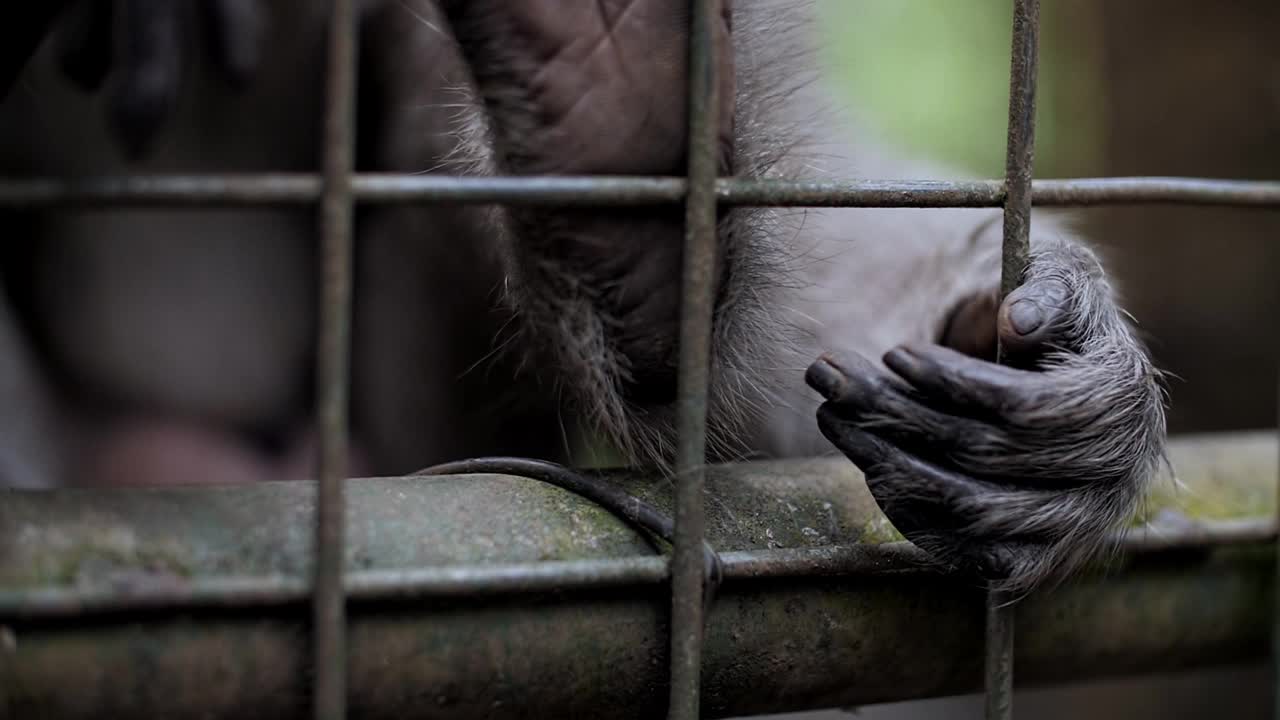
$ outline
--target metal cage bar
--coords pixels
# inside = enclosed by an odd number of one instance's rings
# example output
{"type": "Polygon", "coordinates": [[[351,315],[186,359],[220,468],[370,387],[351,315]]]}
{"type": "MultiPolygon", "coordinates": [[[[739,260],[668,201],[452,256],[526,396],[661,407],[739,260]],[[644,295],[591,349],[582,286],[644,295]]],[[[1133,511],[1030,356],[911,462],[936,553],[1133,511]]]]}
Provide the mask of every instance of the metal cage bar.
{"type": "MultiPolygon", "coordinates": [[[[1000,297],[1001,301],[1022,283],[1030,259],[1030,234],[1035,128],[1035,101],[1037,82],[1038,50],[1039,0],[1014,0],[1013,10],[1007,138],[1000,297]]],[[[1015,600],[1005,593],[992,588],[986,595],[984,684],[985,692],[985,715],[988,720],[1008,720],[1012,719],[1014,646],[1015,600]]]]}
{"type": "Polygon", "coordinates": [[[353,207],[351,184],[355,148],[356,0],[333,0],[329,29],[323,147],[323,181],[320,211],[321,253],[321,295],[317,374],[317,414],[319,429],[318,493],[316,518],[314,590],[314,660],[313,710],[316,720],[341,720],[346,716],[347,630],[343,574],[345,555],[345,505],[346,447],[348,431],[348,375],[352,295],[353,207]]]}
{"type": "MultiPolygon", "coordinates": [[[[320,465],[316,519],[314,583],[284,578],[247,578],[150,596],[86,595],[81,591],[12,598],[0,610],[49,618],[98,612],[165,606],[263,607],[314,600],[314,710],[316,718],[343,718],[346,704],[346,600],[536,591],[568,587],[611,587],[671,582],[670,716],[691,719],[699,715],[699,677],[705,618],[703,554],[705,431],[717,206],[894,207],[1004,207],[1003,296],[1017,285],[1027,261],[1030,207],[1163,203],[1280,208],[1280,183],[1177,178],[1104,178],[1031,182],[1039,0],[1014,0],[1006,179],[966,182],[876,181],[817,183],[716,178],[716,129],[719,105],[713,26],[721,5],[717,0],[690,0],[689,77],[689,165],[687,178],[622,177],[482,178],[353,173],[356,29],[354,0],[334,0],[330,22],[323,172],[318,174],[128,176],[81,179],[0,180],[0,207],[138,205],[234,205],[320,203],[322,283],[318,386],[320,465]],[[351,297],[352,212],[355,203],[529,204],[575,206],[686,204],[678,405],[679,441],[675,551],[670,566],[651,558],[505,567],[444,569],[343,577],[348,374],[351,297]]],[[[754,577],[831,571],[868,573],[923,561],[917,550],[903,545],[867,555],[859,547],[814,557],[726,555],[726,576],[754,577]]],[[[1013,608],[993,592],[988,596],[986,678],[988,718],[1011,717],[1013,608]]],[[[1274,538],[1275,526],[1256,524],[1181,540],[1189,542],[1247,542],[1274,538]]],[[[1280,657],[1280,604],[1276,605],[1275,652],[1280,657]]]]}
{"type": "Polygon", "coordinates": [[[705,506],[706,421],[717,243],[715,182],[718,174],[718,121],[721,103],[716,58],[716,35],[714,27],[720,6],[719,0],[689,0],[688,109],[688,167],[678,366],[675,533],[671,567],[672,614],[671,619],[669,717],[673,720],[697,720],[700,716],[700,678],[706,603],[704,539],[706,530],[705,506]]]}
{"type": "MultiPolygon", "coordinates": [[[[596,715],[603,706],[625,717],[658,717],[667,704],[668,564],[633,528],[582,498],[535,480],[484,475],[371,479],[348,483],[349,703],[372,716],[494,717],[596,715]],[[434,508],[438,522],[421,523],[434,508]]],[[[308,708],[306,621],[314,495],[308,483],[270,483],[259,486],[66,490],[11,494],[0,511],[0,616],[0,704],[17,717],[304,716],[308,708]],[[66,604],[109,597],[118,605],[78,614],[66,604]],[[28,621],[15,617],[18,588],[28,588],[28,621]],[[46,590],[73,592],[55,612],[46,590]],[[278,595],[249,595],[276,580],[278,595]]],[[[863,536],[883,519],[853,464],[836,457],[708,467],[707,535],[722,552],[726,578],[706,625],[701,706],[704,716],[730,716],[864,704],[977,691],[981,688],[982,596],[975,587],[926,571],[897,571],[922,554],[888,536],[863,536]],[[803,528],[827,528],[835,512],[835,529],[816,538],[803,528]],[[926,657],[931,662],[897,664],[886,657],[926,657]]],[[[1270,538],[1277,443],[1273,433],[1176,438],[1169,456],[1185,486],[1152,496],[1151,512],[1183,509],[1196,523],[1157,524],[1125,539],[1125,557],[1019,606],[1019,683],[1053,683],[1262,659],[1267,651],[1272,564],[1266,541],[1270,538]],[[1213,493],[1215,508],[1202,516],[1182,501],[1213,493]]],[[[654,476],[622,471],[608,477],[647,502],[669,509],[675,488],[654,476]]]]}
{"type": "MultiPolygon", "coordinates": [[[[671,581],[669,561],[660,555],[576,560],[546,560],[533,563],[498,563],[460,567],[442,566],[403,570],[363,570],[347,573],[344,578],[345,597],[351,602],[368,603],[540,595],[545,593],[646,588],[671,581]]],[[[126,594],[113,587],[48,588],[0,591],[0,620],[12,622],[97,619],[144,614],[297,607],[313,597],[313,587],[303,579],[286,575],[240,575],[193,579],[176,586],[160,584],[132,588],[126,594]]],[[[726,584],[752,580],[850,576],[861,577],[940,572],[929,556],[907,541],[897,541],[878,545],[854,544],[725,552],[720,554],[726,584]]],[[[1183,551],[1247,546],[1278,541],[1276,522],[1266,517],[1201,522],[1184,528],[1127,533],[1115,539],[1115,548],[1128,557],[1183,551]]]]}
{"type": "MultiPolygon", "coordinates": [[[[0,208],[159,206],[236,206],[310,204],[320,200],[322,176],[304,173],[265,173],[255,174],[141,175],[68,179],[0,179],[0,208]]],[[[687,182],[682,178],[574,176],[542,177],[479,177],[358,172],[351,177],[351,192],[357,203],[499,204],[580,207],[668,205],[685,202],[687,182]]],[[[869,180],[824,182],[722,178],[716,181],[716,199],[720,206],[981,208],[1003,206],[1005,180],[944,181],[926,180],[885,181],[869,180]]],[[[1269,209],[1280,208],[1280,182],[1170,177],[1114,177],[1032,181],[1032,205],[1064,207],[1149,204],[1203,205],[1269,209]]]]}

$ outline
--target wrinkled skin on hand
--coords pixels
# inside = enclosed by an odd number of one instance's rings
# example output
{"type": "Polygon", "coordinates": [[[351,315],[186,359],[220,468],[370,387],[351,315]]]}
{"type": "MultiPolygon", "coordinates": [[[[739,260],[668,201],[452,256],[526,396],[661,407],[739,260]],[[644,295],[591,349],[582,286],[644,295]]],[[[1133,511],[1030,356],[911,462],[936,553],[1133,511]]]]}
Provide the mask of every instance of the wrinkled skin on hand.
{"type": "Polygon", "coordinates": [[[956,308],[941,344],[897,346],[882,357],[888,371],[857,355],[825,355],[808,369],[806,381],[827,399],[817,412],[823,434],[865,472],[870,490],[891,521],[908,538],[963,571],[977,573],[1006,589],[1019,591],[1074,567],[1102,549],[1107,533],[1130,516],[1163,452],[1164,420],[1159,377],[1122,318],[1095,258],[1084,249],[1054,242],[1036,252],[1026,283],[1009,295],[996,311],[995,291],[971,298],[956,308]],[[993,363],[997,332],[1008,365],[993,363]]]}

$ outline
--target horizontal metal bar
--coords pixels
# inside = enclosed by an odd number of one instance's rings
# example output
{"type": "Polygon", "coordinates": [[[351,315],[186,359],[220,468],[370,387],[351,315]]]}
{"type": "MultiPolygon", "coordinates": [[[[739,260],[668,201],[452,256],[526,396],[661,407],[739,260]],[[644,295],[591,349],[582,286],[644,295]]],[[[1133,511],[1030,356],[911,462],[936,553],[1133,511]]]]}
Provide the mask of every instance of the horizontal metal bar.
{"type": "MultiPolygon", "coordinates": [[[[431,717],[517,716],[534,707],[550,718],[610,708],[622,717],[658,715],[665,701],[668,603],[666,561],[617,516],[556,487],[507,475],[366,479],[348,483],[347,591],[349,595],[351,711],[368,716],[431,717]]],[[[264,483],[250,486],[0,492],[0,708],[21,717],[301,716],[307,691],[307,585],[312,565],[314,494],[310,483],[264,483]]],[[[711,467],[708,471],[707,539],[723,552],[725,581],[707,624],[703,702],[708,717],[837,706],[973,690],[979,683],[981,588],[927,571],[924,557],[890,530],[852,464],[837,458],[711,467]],[[913,663],[883,662],[889,656],[921,658],[913,663]]],[[[1147,504],[1155,514],[1151,526],[1127,542],[1134,554],[1020,606],[1017,634],[1019,680],[1037,683],[1255,659],[1265,654],[1271,585],[1271,536],[1277,440],[1270,433],[1176,438],[1169,451],[1182,486],[1161,482],[1147,504]],[[1146,551],[1192,550],[1146,562],[1146,551]],[[1207,545],[1248,542],[1214,550],[1207,545]]],[[[610,479],[667,512],[671,507],[670,484],[622,473],[610,479]]]]}
{"type": "MultiPolygon", "coordinates": [[[[250,175],[128,176],[74,179],[0,180],[0,207],[31,207],[41,205],[264,205],[317,203],[321,186],[319,176],[306,174],[260,174],[250,175]]],[[[567,206],[627,205],[682,202],[684,194],[684,180],[673,178],[541,177],[475,177],[357,174],[352,176],[352,190],[357,201],[369,203],[512,203],[567,206]]]]}
{"type": "MultiPolygon", "coordinates": [[[[196,610],[275,608],[305,604],[312,591],[305,579],[284,576],[214,577],[181,580],[171,575],[125,574],[107,586],[84,588],[42,588],[31,590],[0,590],[0,621],[30,621],[156,611],[172,614],[196,610]]],[[[344,587],[351,602],[467,598],[649,586],[669,581],[668,558],[652,556],[512,564],[350,572],[344,587]]],[[[724,581],[882,575],[937,570],[925,553],[907,542],[895,542],[878,545],[840,545],[811,548],[729,552],[721,555],[724,581]]],[[[1118,545],[1121,552],[1131,556],[1179,550],[1200,550],[1273,541],[1277,536],[1275,522],[1266,518],[1201,523],[1165,532],[1130,532],[1118,545]]]]}
{"type": "Polygon", "coordinates": [[[1033,180],[1032,203],[1038,206],[1078,206],[1132,204],[1164,204],[1219,205],[1242,207],[1280,207],[1280,182],[1266,181],[1221,180],[1196,178],[1156,177],[1117,177],[1065,180],[1033,180]]]}
{"type": "MultiPolygon", "coordinates": [[[[741,206],[833,207],[999,207],[1005,202],[1004,183],[998,180],[956,181],[882,181],[876,180],[812,183],[787,181],[720,180],[717,195],[723,204],[741,206]]],[[[1147,204],[1175,204],[1273,208],[1280,207],[1280,182],[1224,180],[1170,177],[1115,177],[1101,178],[1032,180],[1032,204],[1041,207],[1147,204]]]]}
{"type": "Polygon", "coordinates": [[[318,433],[315,531],[311,657],[313,716],[316,720],[345,720],[347,697],[347,622],[344,580],[345,563],[345,481],[348,476],[349,380],[353,283],[355,202],[351,190],[356,140],[356,96],[358,17],[355,0],[332,0],[329,4],[328,43],[326,54],[324,126],[322,154],[323,181],[319,212],[320,267],[319,324],[316,341],[315,424],[318,433]]]}
{"type": "MultiPolygon", "coordinates": [[[[665,704],[668,597],[659,587],[624,591],[551,591],[532,602],[494,597],[351,605],[349,639],[350,710],[361,717],[434,718],[579,717],[607,708],[614,718],[654,717],[665,704]]],[[[872,703],[973,691],[980,686],[981,591],[941,578],[911,574],[874,578],[824,578],[725,584],[708,618],[702,692],[704,717],[727,717],[872,703]]],[[[308,622],[302,609],[265,613],[175,614],[61,623],[45,621],[0,623],[0,715],[58,720],[107,717],[296,718],[305,715],[308,622]]],[[[1019,606],[1016,652],[1020,684],[1033,685],[1260,660],[1265,657],[1271,605],[1271,546],[1265,544],[1172,562],[1133,563],[1105,577],[1086,578],[1031,598],[1019,606]]]]}
{"type": "MultiPolygon", "coordinates": [[[[346,584],[348,598],[355,602],[456,598],[655,585],[669,580],[667,557],[653,556],[514,564],[352,572],[346,584]]],[[[168,577],[135,576],[114,587],[88,588],[47,588],[28,591],[0,591],[0,618],[12,620],[46,619],[162,609],[178,612],[191,609],[264,608],[302,604],[308,599],[309,587],[304,580],[290,577],[215,577],[179,583],[168,577]]],[[[882,546],[841,546],[788,550],[769,550],[725,553],[721,556],[725,581],[733,580],[849,574],[881,574],[929,567],[928,557],[908,543],[893,543],[882,546]]]]}
{"type": "MultiPolygon", "coordinates": [[[[259,174],[255,175],[200,175],[122,176],[75,179],[0,179],[0,208],[30,208],[44,206],[226,206],[318,203],[321,184],[317,174],[259,174]]],[[[360,174],[353,176],[353,191],[358,203],[514,204],[575,207],[674,204],[684,201],[685,181],[680,178],[646,177],[465,177],[434,175],[360,174]]],[[[770,180],[718,179],[716,195],[721,206],[843,207],[999,207],[1005,199],[1002,180],[957,181],[885,181],[809,182],[770,180]]],[[[1040,207],[1145,204],[1174,204],[1272,208],[1280,207],[1280,182],[1161,177],[1120,177],[1033,181],[1032,203],[1040,207]]]]}
{"type": "MultiPolygon", "coordinates": [[[[174,488],[112,491],[4,492],[0,499],[0,579],[0,620],[169,608],[268,607],[295,603],[305,596],[314,539],[305,530],[315,508],[307,483],[273,483],[235,488],[174,488]]],[[[361,480],[349,483],[351,543],[346,591],[353,601],[367,601],[651,585],[667,581],[665,562],[627,524],[576,495],[526,479],[495,475],[361,480]],[[566,552],[566,532],[589,554],[566,552]],[[584,506],[594,512],[585,522],[581,516],[584,506]]],[[[839,574],[880,574],[928,567],[926,558],[892,531],[849,462],[830,460],[729,465],[712,472],[711,543],[721,550],[726,581],[839,574]]],[[[1126,536],[1122,548],[1132,554],[1266,541],[1276,534],[1272,517],[1256,496],[1275,472],[1274,437],[1247,435],[1179,438],[1171,451],[1187,494],[1159,485],[1147,504],[1162,515],[1126,536]],[[1214,495],[1215,516],[1196,518],[1170,512],[1198,490],[1214,495]]],[[[619,474],[616,483],[664,511],[672,506],[667,484],[619,474]]]]}

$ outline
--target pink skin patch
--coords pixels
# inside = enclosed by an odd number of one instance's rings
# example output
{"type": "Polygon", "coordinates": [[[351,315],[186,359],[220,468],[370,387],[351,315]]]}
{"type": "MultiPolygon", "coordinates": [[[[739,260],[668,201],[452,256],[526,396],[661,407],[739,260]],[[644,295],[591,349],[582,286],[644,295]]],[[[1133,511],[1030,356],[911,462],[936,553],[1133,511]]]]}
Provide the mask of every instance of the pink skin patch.
{"type": "MultiPolygon", "coordinates": [[[[315,479],[317,441],[314,431],[299,432],[280,455],[269,455],[251,446],[234,434],[196,423],[171,420],[134,421],[111,428],[95,439],[85,456],[78,475],[83,485],[118,486],[228,485],[278,480],[315,479]]],[[[357,447],[351,447],[347,477],[368,476],[369,464],[357,447]]]]}

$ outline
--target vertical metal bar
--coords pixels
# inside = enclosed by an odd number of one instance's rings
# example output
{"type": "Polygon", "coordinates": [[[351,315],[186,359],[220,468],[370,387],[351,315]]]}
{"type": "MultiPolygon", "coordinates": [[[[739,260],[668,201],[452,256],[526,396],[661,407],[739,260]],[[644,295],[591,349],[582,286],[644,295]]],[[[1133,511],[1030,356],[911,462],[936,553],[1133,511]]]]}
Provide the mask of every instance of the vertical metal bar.
{"type": "Polygon", "coordinates": [[[989,720],[1009,720],[1012,716],[1013,686],[1013,657],[1015,606],[1004,593],[993,590],[987,592],[985,621],[986,629],[985,662],[985,717],[989,720]]]}
{"type": "Polygon", "coordinates": [[[706,423],[716,243],[716,220],[717,132],[719,105],[714,23],[719,11],[719,0],[690,0],[688,179],[682,284],[677,411],[678,445],[676,463],[675,539],[672,566],[672,603],[669,717],[675,720],[694,720],[699,717],[701,660],[704,616],[704,472],[706,441],[706,423]]]}
{"type": "Polygon", "coordinates": [[[339,720],[346,715],[346,627],[343,573],[345,550],[345,515],[344,480],[347,466],[348,386],[352,268],[353,198],[350,185],[354,159],[356,24],[354,0],[333,0],[329,28],[326,102],[323,141],[323,187],[320,211],[321,241],[321,295],[317,385],[319,454],[314,601],[314,716],[319,720],[339,720]]]}
{"type": "MultiPolygon", "coordinates": [[[[1277,540],[1275,577],[1273,581],[1273,591],[1274,613],[1272,633],[1273,699],[1273,717],[1280,720],[1280,536],[1277,540]]],[[[1277,478],[1277,524],[1280,528],[1280,474],[1277,478]]],[[[1277,371],[1277,407],[1280,412],[1280,367],[1277,371]]],[[[1280,432],[1280,414],[1277,415],[1277,431],[1280,432]]]]}
{"type": "Polygon", "coordinates": [[[1003,241],[1001,291],[1002,298],[1021,284],[1029,259],[1030,244],[1029,239],[1032,198],[1031,186],[1034,151],[1035,105],[1038,53],[1039,0],[1015,0],[1014,4],[1005,187],[1006,193],[1003,217],[1003,241]]]}
{"type": "MultiPolygon", "coordinates": [[[[1003,215],[1002,271],[1000,295],[1002,300],[1022,282],[1030,257],[1031,182],[1034,152],[1035,106],[1038,57],[1039,0],[1014,0],[1005,188],[1006,192],[1003,215]]],[[[1012,597],[992,589],[986,597],[985,715],[988,720],[1008,720],[1012,717],[1015,607],[1012,597]]]]}

